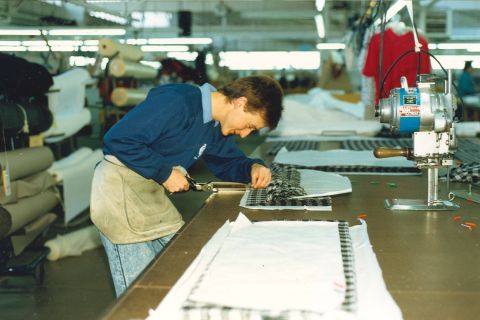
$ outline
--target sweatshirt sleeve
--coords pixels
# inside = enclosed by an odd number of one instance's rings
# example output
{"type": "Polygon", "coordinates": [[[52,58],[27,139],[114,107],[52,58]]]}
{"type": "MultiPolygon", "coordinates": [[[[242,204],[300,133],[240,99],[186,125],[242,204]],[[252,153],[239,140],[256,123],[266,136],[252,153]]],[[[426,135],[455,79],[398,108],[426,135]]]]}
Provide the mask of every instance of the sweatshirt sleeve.
{"type": "Polygon", "coordinates": [[[233,135],[218,143],[207,152],[202,157],[210,171],[217,177],[223,180],[227,181],[247,183],[251,182],[251,168],[254,163],[258,163],[262,165],[266,165],[261,159],[253,159],[246,157],[244,153],[236,146],[233,135]]]}
{"type": "Polygon", "coordinates": [[[156,88],[151,90],[145,100],[127,113],[124,117],[111,128],[104,137],[104,153],[114,155],[125,165],[142,176],[148,179],[152,179],[161,184],[170,176],[173,164],[167,162],[164,156],[151,148],[151,145],[157,140],[169,134],[176,127],[183,125],[187,121],[186,112],[180,107],[176,107],[185,105],[182,101],[183,97],[170,91],[156,88]]]}

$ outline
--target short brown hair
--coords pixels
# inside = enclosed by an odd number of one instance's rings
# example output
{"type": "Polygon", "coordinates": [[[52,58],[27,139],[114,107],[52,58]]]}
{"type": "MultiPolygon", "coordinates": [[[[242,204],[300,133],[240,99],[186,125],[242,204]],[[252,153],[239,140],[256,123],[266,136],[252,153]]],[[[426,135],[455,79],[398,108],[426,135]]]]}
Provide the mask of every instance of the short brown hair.
{"type": "Polygon", "coordinates": [[[247,111],[252,112],[257,112],[261,114],[270,129],[276,128],[280,119],[283,108],[282,106],[283,90],[277,81],[267,76],[248,76],[236,80],[219,90],[223,94],[225,95],[228,101],[241,97],[247,97],[247,111]]]}

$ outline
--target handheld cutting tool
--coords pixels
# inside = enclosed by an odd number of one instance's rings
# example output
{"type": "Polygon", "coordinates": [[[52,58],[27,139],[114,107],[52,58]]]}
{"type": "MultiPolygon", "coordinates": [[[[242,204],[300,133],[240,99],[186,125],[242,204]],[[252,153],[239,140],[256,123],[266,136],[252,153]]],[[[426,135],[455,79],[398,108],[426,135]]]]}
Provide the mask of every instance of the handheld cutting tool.
{"type": "Polygon", "coordinates": [[[191,190],[196,191],[216,192],[235,191],[246,191],[247,185],[242,183],[230,182],[213,182],[199,183],[194,179],[187,174],[186,177],[189,183],[191,190]]]}

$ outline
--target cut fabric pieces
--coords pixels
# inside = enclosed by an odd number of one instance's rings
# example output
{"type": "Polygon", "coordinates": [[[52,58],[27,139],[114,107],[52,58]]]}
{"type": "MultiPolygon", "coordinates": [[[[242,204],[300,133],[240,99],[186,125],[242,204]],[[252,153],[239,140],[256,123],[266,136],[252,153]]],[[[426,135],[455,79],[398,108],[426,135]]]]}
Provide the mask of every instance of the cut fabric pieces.
{"type": "Polygon", "coordinates": [[[332,211],[332,201],[330,197],[317,197],[313,198],[291,199],[279,199],[272,201],[267,201],[267,193],[266,189],[248,189],[244,194],[240,202],[240,206],[251,209],[280,210],[286,209],[299,210],[307,210],[328,211],[332,211]]]}
{"type": "Polygon", "coordinates": [[[359,226],[349,227],[347,223],[336,221],[285,221],[251,222],[241,213],[234,223],[227,222],[213,236],[156,309],[151,311],[148,320],[167,319],[263,319],[267,318],[286,319],[354,319],[358,320],[403,319],[400,310],[386,290],[379,267],[369,241],[365,223],[359,226]]]}
{"type": "Polygon", "coordinates": [[[400,175],[419,174],[422,172],[416,167],[414,162],[400,157],[380,159],[375,158],[372,151],[331,150],[323,151],[314,151],[310,150],[289,152],[282,149],[276,156],[273,162],[278,164],[292,166],[298,169],[312,169],[330,172],[335,172],[353,174],[371,174],[400,175]]]}
{"type": "Polygon", "coordinates": [[[283,209],[306,210],[316,210],[327,211],[331,210],[331,195],[352,192],[351,184],[349,179],[336,174],[311,170],[298,170],[292,167],[284,166],[280,166],[276,164],[272,164],[271,168],[272,172],[272,181],[266,189],[255,189],[251,188],[246,191],[240,202],[240,206],[253,209],[283,209]]]}

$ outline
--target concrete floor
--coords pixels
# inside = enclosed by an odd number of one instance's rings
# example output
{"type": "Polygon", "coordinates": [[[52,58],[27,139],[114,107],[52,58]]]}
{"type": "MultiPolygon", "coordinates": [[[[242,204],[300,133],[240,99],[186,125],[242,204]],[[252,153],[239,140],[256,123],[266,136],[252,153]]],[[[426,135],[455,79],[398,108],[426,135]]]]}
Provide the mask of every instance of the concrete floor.
{"type": "MultiPolygon", "coordinates": [[[[0,320],[20,320],[28,319],[35,320],[96,319],[100,317],[109,306],[115,302],[114,291],[110,276],[107,259],[102,247],[85,252],[80,256],[68,257],[54,262],[46,261],[45,265],[45,277],[43,283],[38,286],[31,277],[0,278],[0,320]]],[[[175,194],[171,196],[172,201],[183,215],[185,220],[189,220],[200,208],[209,194],[198,192],[188,192],[180,194],[175,194]]],[[[238,141],[238,145],[248,155],[263,141],[263,137],[256,135],[238,141]]],[[[213,180],[213,176],[209,173],[203,163],[198,163],[190,170],[190,174],[199,182],[213,180]]],[[[75,230],[75,226],[67,229],[59,224],[53,226],[48,233],[47,238],[75,230]]],[[[99,147],[101,143],[98,139],[91,139],[87,137],[79,137],[78,142],[79,146],[99,147]]],[[[76,227],[90,224],[87,211],[74,220],[72,225],[76,223],[76,227]]]]}

